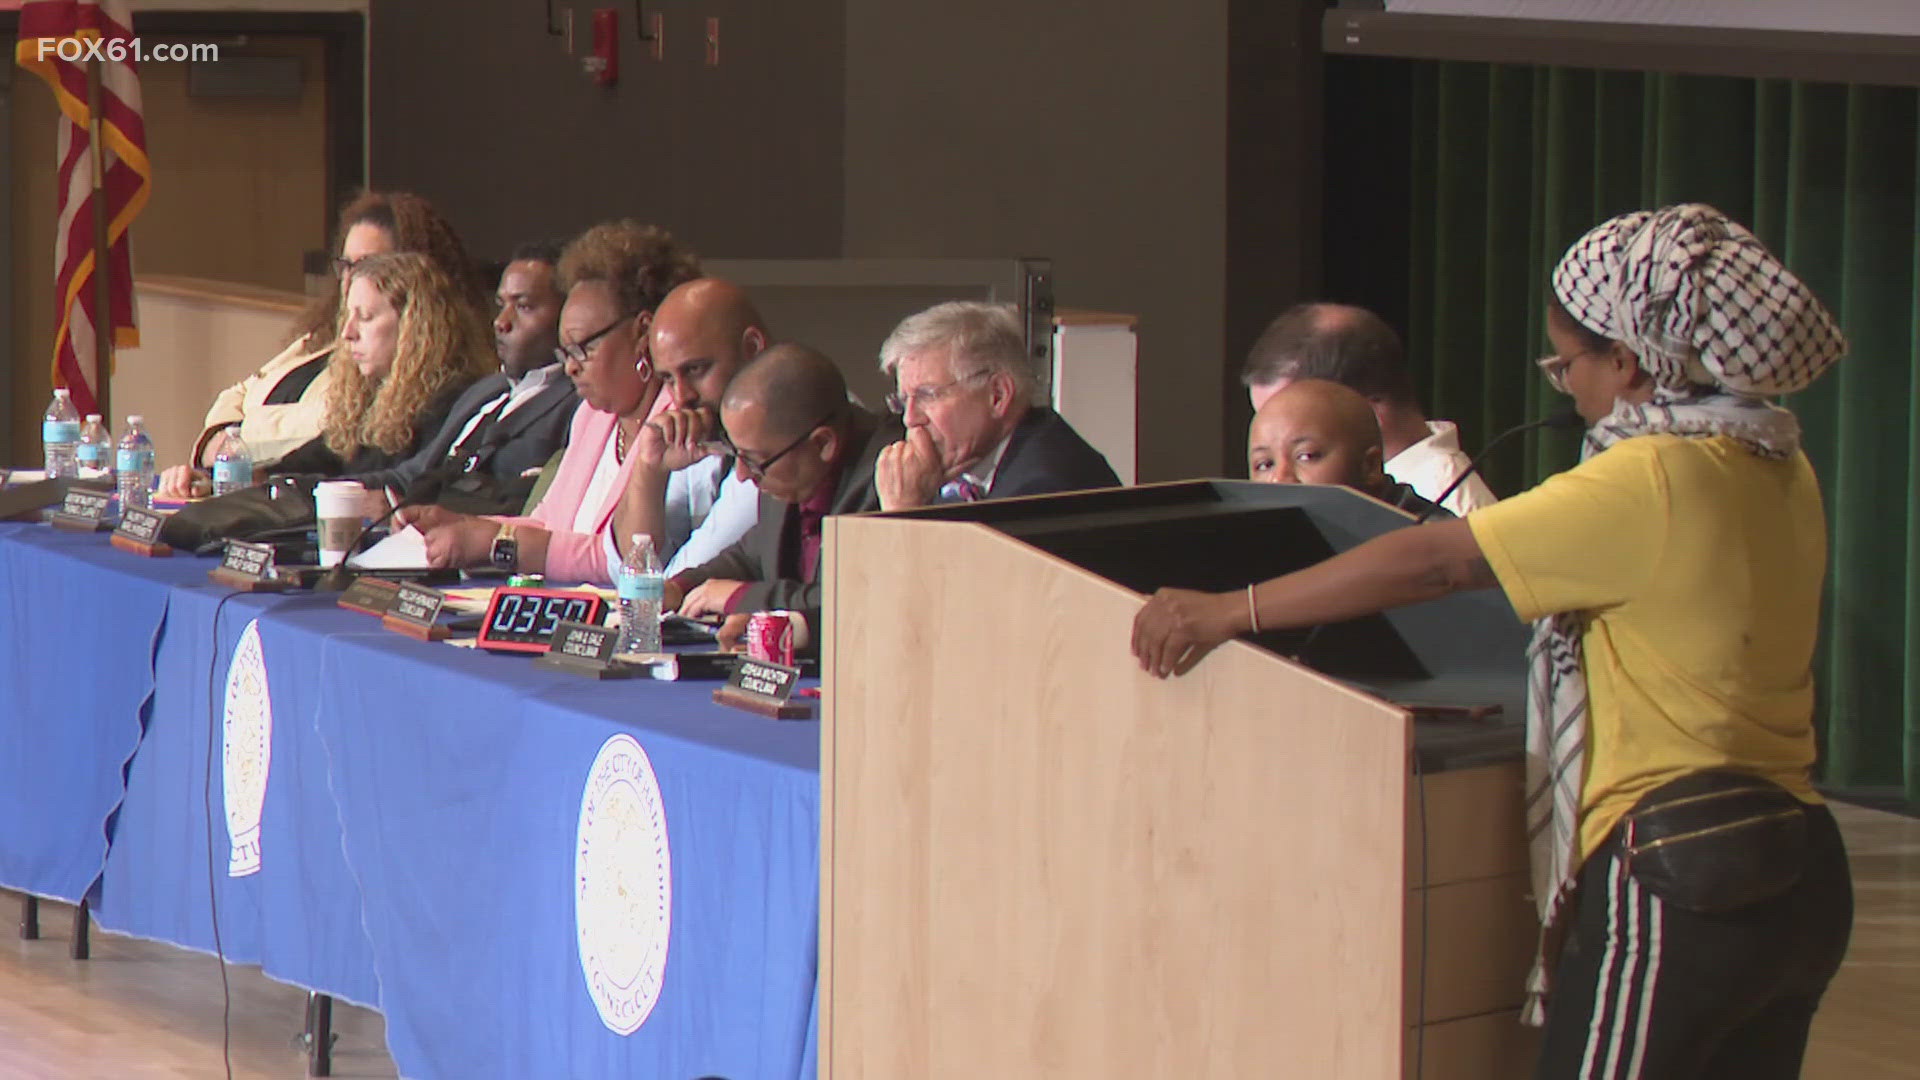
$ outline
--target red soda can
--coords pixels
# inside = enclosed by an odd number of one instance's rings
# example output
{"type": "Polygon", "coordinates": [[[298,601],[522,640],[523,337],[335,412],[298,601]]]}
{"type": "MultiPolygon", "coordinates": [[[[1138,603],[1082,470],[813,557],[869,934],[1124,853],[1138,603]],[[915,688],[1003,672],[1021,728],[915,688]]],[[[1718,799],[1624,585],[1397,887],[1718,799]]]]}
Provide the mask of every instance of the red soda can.
{"type": "Polygon", "coordinates": [[[746,633],[747,655],[752,660],[792,667],[794,658],[793,629],[790,612],[770,612],[757,612],[750,615],[746,633]]]}

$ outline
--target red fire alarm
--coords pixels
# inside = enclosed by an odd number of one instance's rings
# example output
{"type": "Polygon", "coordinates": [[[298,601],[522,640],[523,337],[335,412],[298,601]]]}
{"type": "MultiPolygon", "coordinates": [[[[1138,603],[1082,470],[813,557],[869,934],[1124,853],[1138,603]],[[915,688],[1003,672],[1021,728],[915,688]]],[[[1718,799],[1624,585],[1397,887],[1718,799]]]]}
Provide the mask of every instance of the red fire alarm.
{"type": "Polygon", "coordinates": [[[607,87],[615,86],[618,76],[618,53],[617,10],[613,8],[603,8],[592,11],[592,31],[591,50],[582,62],[583,69],[597,86],[607,87]]]}

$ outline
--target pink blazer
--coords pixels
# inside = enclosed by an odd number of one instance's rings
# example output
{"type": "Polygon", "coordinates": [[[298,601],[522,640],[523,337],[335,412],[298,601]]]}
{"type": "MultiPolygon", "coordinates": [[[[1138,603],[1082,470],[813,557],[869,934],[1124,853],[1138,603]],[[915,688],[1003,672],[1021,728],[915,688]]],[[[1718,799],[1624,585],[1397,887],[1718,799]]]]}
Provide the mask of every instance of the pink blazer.
{"type": "MultiPolygon", "coordinates": [[[[609,583],[603,539],[619,501],[626,489],[636,456],[629,453],[592,520],[596,522],[593,533],[574,532],[574,523],[596,466],[615,432],[617,416],[591,408],[582,400],[572,419],[569,440],[552,482],[530,516],[495,519],[545,529],[551,533],[544,570],[546,577],[557,582],[609,583]]],[[[659,394],[652,413],[670,406],[670,394],[659,394]]]]}

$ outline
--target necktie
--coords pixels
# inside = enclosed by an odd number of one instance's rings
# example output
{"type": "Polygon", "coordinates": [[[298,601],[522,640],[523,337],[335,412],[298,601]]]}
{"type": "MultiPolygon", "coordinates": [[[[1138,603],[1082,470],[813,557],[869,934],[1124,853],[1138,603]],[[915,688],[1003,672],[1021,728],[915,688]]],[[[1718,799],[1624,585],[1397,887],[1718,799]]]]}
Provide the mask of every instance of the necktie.
{"type": "Polygon", "coordinates": [[[941,493],[941,502],[969,502],[978,501],[985,495],[985,490],[970,479],[964,476],[943,486],[941,493]]]}
{"type": "Polygon", "coordinates": [[[485,438],[501,419],[511,395],[509,391],[492,400],[483,410],[477,423],[448,455],[450,460],[457,460],[464,456],[468,458],[464,465],[465,471],[473,471],[479,464],[478,455],[486,446],[485,438]]]}

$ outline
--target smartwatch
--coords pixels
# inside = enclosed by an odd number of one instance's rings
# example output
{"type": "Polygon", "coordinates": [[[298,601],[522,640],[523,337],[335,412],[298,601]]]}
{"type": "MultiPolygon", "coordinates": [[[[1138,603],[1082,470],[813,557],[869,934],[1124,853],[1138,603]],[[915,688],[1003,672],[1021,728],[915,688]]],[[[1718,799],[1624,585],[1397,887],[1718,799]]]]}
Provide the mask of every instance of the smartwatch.
{"type": "Polygon", "coordinates": [[[518,571],[518,549],[514,524],[508,523],[501,526],[492,543],[490,554],[490,563],[494,568],[509,573],[518,571]]]}

